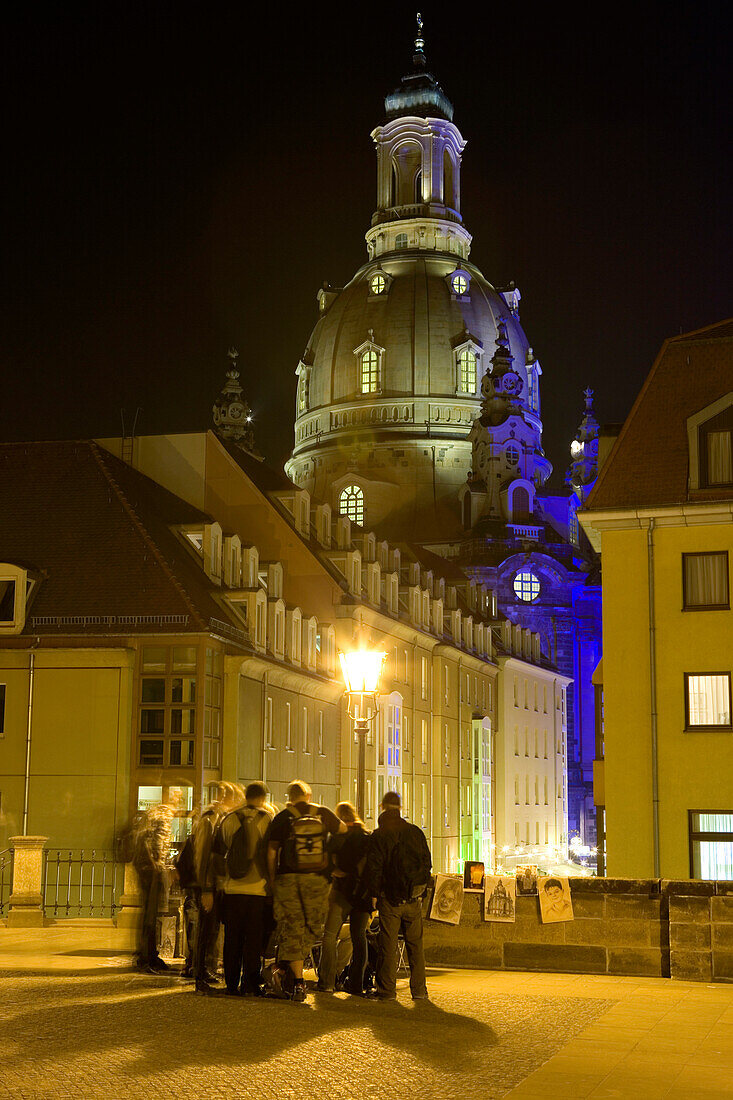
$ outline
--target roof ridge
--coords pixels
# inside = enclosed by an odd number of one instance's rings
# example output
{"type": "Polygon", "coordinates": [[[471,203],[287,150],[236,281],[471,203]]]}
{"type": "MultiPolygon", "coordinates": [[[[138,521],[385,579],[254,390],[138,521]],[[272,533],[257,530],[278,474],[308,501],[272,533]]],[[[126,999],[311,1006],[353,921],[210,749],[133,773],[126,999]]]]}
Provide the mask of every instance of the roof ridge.
{"type": "Polygon", "coordinates": [[[199,629],[207,629],[207,625],[184,587],[169,565],[152,536],[136,512],[120,485],[106,465],[101,454],[101,448],[93,441],[89,441],[88,445],[91,453],[103,475],[115,493],[123,509],[144,541],[149,547],[154,557],[173,586],[178,592],[191,613],[199,629]]]}
{"type": "Polygon", "coordinates": [[[714,338],[714,330],[733,323],[733,316],[696,329],[690,330],[684,333],[680,333],[676,336],[669,338],[670,341],[679,342],[683,342],[691,337],[700,335],[707,332],[711,333],[711,338],[714,338]]]}

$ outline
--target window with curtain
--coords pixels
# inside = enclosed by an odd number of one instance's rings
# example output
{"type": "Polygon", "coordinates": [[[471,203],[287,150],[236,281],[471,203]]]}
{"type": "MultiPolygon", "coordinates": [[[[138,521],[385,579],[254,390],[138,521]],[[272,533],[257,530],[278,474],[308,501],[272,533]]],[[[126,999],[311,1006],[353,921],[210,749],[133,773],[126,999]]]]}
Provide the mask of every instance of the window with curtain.
{"type": "Polygon", "coordinates": [[[733,480],[733,432],[729,429],[721,430],[707,430],[706,435],[707,481],[709,486],[730,484],[733,480]]]}
{"type": "Polygon", "coordinates": [[[719,673],[685,674],[686,706],[686,729],[704,729],[731,728],[731,673],[719,673]]]}
{"type": "Polygon", "coordinates": [[[690,853],[690,876],[695,879],[733,880],[733,812],[709,811],[689,811],[690,853]]]}
{"type": "Polygon", "coordinates": [[[683,610],[712,609],[729,608],[729,583],[728,552],[690,553],[683,554],[683,610]]]}

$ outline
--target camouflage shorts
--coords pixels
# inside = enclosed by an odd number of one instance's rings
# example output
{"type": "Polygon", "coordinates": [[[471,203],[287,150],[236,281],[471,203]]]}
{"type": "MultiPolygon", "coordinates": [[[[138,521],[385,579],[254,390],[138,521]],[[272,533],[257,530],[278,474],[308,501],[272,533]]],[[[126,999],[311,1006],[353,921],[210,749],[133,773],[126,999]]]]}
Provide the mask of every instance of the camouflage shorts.
{"type": "Polygon", "coordinates": [[[319,874],[306,873],[302,874],[286,873],[277,877],[274,886],[274,915],[277,925],[278,951],[280,960],[288,961],[304,959],[314,944],[321,939],[328,907],[329,884],[326,878],[319,874]]]}

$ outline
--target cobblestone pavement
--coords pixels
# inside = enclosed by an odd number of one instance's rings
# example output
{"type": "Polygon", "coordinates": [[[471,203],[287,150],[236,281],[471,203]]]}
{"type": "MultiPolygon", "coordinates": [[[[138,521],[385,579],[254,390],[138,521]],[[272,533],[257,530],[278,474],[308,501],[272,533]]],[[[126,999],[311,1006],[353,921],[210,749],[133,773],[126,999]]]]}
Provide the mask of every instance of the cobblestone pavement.
{"type": "Polygon", "coordinates": [[[241,1097],[286,1098],[307,1094],[317,1100],[364,1100],[390,1093],[419,1100],[503,1096],[615,1003],[603,986],[589,996],[574,996],[572,978],[553,986],[552,976],[505,975],[485,972],[435,971],[428,976],[432,1002],[412,1003],[405,983],[394,1006],[361,1001],[342,995],[310,995],[306,1004],[198,997],[179,978],[138,975],[121,959],[88,952],[81,971],[68,959],[69,972],[63,972],[57,955],[53,968],[0,973],[0,1097],[27,1100],[75,1097],[132,1100],[176,1095],[197,1098],[241,1097]]]}

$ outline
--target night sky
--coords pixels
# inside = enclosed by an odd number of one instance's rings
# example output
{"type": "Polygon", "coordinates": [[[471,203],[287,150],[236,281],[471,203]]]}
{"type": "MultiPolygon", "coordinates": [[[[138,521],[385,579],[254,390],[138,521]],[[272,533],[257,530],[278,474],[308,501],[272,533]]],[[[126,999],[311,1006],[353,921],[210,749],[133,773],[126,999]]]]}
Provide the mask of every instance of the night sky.
{"type": "MultiPolygon", "coordinates": [[[[292,439],[294,371],[316,319],[316,293],[325,280],[343,286],[366,257],[363,237],[375,204],[375,159],[369,131],[383,120],[383,98],[410,66],[415,10],[399,4],[310,5],[292,16],[280,5],[132,3],[19,8],[3,18],[3,289],[2,302],[3,399],[0,403],[0,438],[8,440],[98,436],[119,432],[121,408],[130,420],[138,405],[140,432],[195,430],[208,425],[232,343],[240,349],[244,388],[255,413],[258,442],[273,464],[286,458],[292,439]]],[[[455,120],[468,142],[463,164],[463,216],[475,239],[471,258],[495,286],[515,279],[522,293],[522,323],[541,361],[545,446],[557,470],[564,471],[587,383],[595,387],[598,420],[622,422],[664,338],[732,315],[731,21],[724,4],[641,4],[634,7],[546,5],[536,17],[521,5],[438,4],[423,7],[428,64],[455,105],[455,120]]]]}

